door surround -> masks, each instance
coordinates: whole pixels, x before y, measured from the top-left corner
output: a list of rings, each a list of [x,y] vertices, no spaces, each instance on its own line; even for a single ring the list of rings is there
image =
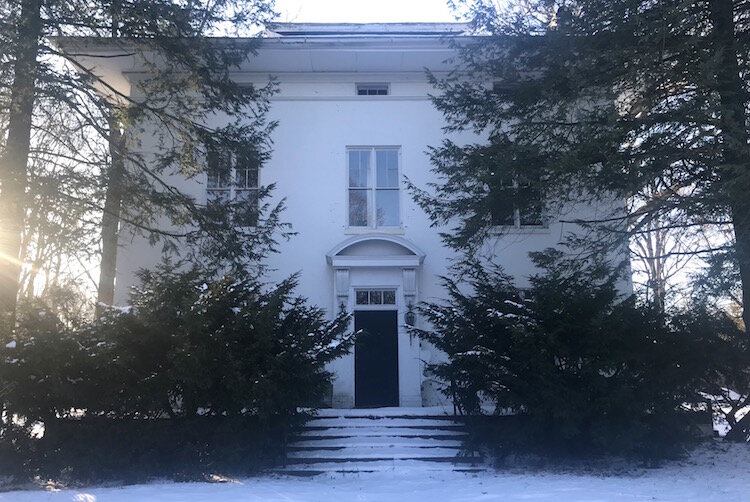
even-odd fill
[[[422,361],[419,341],[409,336],[404,326],[405,322],[404,315],[411,306],[415,306],[418,301],[418,272],[426,256],[417,247],[404,238],[388,234],[364,234],[348,239],[335,247],[325,256],[333,271],[333,304],[335,312],[353,312],[359,310],[397,310],[399,406],[421,406]],[[331,368],[334,373],[334,384],[332,404],[335,408],[350,408],[355,406],[355,377],[354,350],[348,355],[334,362]],[[363,289],[396,289],[396,305],[357,305],[355,293]],[[354,315],[350,326],[354,330]]]

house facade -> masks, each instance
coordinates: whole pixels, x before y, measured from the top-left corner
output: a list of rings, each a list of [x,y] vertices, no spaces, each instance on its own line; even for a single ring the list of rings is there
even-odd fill
[[[464,26],[453,24],[330,25],[280,24],[268,32],[258,52],[235,76],[240,82],[266,83],[271,75],[278,82],[279,91],[272,99],[270,119],[278,121],[271,160],[257,173],[243,173],[243,186],[230,188],[209,173],[192,180],[174,180],[178,187],[204,204],[221,197],[243,197],[260,185],[277,184],[273,197],[286,199],[285,219],[297,234],[279,246],[279,253],[268,258],[274,280],[300,271],[299,293],[334,315],[341,311],[353,312],[354,328],[369,331],[349,355],[335,362],[331,406],[340,408],[382,406],[428,406],[445,402],[437,383],[424,374],[424,363],[445,357],[427,344],[410,336],[403,326],[409,322],[424,323],[412,312],[416,303],[444,298],[440,277],[446,274],[453,256],[426,215],[414,202],[406,189],[404,179],[424,188],[433,178],[427,150],[444,140],[443,118],[430,101],[431,88],[424,68],[439,74],[451,70],[447,61],[455,55],[449,40],[463,37]],[[515,212],[490,246],[497,262],[522,285],[534,270],[527,253],[556,245],[573,227],[551,214],[544,218]],[[129,235],[125,227],[120,234],[116,286],[116,304],[127,305],[129,290],[135,283],[137,269],[154,266],[160,260],[160,248],[151,246],[146,239]],[[572,208],[564,219],[594,216],[602,212],[596,207]],[[127,89],[127,68],[120,68],[119,83]],[[480,140],[468,133],[452,139],[469,142]]]

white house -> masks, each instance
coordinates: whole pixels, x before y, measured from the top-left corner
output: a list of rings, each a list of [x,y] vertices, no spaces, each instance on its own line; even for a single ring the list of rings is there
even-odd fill
[[[376,406],[419,406],[436,404],[444,398],[423,371],[423,363],[441,357],[434,349],[411,337],[403,328],[406,313],[418,302],[443,298],[439,277],[445,274],[452,256],[422,210],[411,199],[404,186],[404,176],[420,187],[431,181],[431,166],[426,149],[443,141],[443,118],[428,99],[431,91],[424,68],[440,73],[450,69],[445,62],[454,54],[447,40],[464,36],[463,24],[278,24],[268,34],[259,51],[235,77],[244,81],[265,82],[271,74],[279,83],[279,93],[272,99],[271,118],[280,123],[274,134],[274,156],[259,173],[259,179],[247,179],[246,190],[276,182],[275,197],[286,197],[288,210],[283,215],[298,234],[282,245],[269,264],[278,278],[301,271],[299,293],[331,312],[353,311],[355,328],[366,328],[374,335],[357,345],[353,353],[332,365],[335,377],[331,399],[333,407]],[[492,245],[498,262],[522,284],[533,270],[527,252],[554,246],[572,226],[564,226],[552,215],[544,220],[517,213]],[[116,303],[124,304],[138,268],[154,266],[161,253],[142,238],[134,238],[121,232],[116,283]],[[221,184],[205,176],[198,180],[178,180],[179,187],[202,201],[219,196],[242,196],[239,189],[221,193]],[[128,68],[119,67],[111,80],[127,91]],[[598,214],[597,207],[572,208],[578,217]]]

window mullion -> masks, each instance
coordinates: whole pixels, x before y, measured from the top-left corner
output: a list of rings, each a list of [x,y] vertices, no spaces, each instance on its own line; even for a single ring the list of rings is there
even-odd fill
[[[371,196],[369,201],[371,205],[369,209],[370,226],[373,228],[377,228],[377,215],[376,211],[377,203],[376,199],[377,195],[376,183],[377,177],[376,173],[377,169],[375,148],[370,148],[370,167],[368,175],[368,184]]]

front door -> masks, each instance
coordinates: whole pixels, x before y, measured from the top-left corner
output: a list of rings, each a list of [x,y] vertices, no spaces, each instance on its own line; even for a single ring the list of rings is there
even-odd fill
[[[363,330],[365,332],[357,337],[355,344],[355,407],[374,407],[399,406],[398,379],[398,342],[397,311],[393,310],[385,311],[355,311],[355,331]]]

